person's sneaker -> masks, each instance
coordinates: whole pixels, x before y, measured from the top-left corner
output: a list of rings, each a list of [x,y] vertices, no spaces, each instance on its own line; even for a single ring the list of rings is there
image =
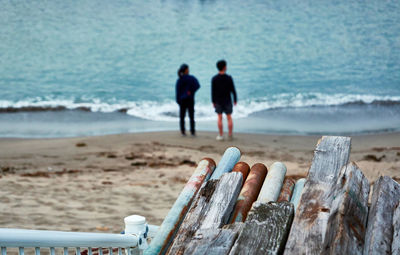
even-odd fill
[[[228,140],[230,141],[234,140],[234,139],[233,135],[228,135]]]
[[[216,137],[217,142],[218,141],[223,141],[224,139],[224,137],[219,135]]]

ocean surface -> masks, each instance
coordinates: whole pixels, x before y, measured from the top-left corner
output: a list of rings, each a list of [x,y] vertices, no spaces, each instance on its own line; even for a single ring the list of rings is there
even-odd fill
[[[335,1],[295,0],[272,1],[252,0],[200,0],[98,1],[92,0],[12,1],[0,0],[0,137],[58,137],[166,130],[178,130],[178,106],[175,102],[176,71],[183,62],[189,64],[191,73],[197,77],[201,85],[196,97],[196,117],[198,130],[217,130],[216,117],[210,99],[210,79],[217,72],[215,64],[218,59],[225,59],[228,63],[228,73],[233,77],[238,95],[238,104],[234,109],[235,131],[242,132],[289,134],[356,134],[400,131],[400,1],[357,1],[339,0]]]

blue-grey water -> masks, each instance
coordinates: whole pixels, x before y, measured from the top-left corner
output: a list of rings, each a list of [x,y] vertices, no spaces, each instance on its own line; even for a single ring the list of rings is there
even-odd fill
[[[228,72],[234,79],[239,101],[234,110],[235,130],[246,132],[305,134],[345,134],[400,131],[400,1],[323,1],[201,0],[97,1],[91,0],[73,1],[0,1],[0,136],[38,137],[86,135],[178,129],[177,118],[178,106],[173,102],[177,68],[183,63],[189,64],[191,73],[200,80],[201,88],[196,95],[196,116],[198,130],[216,130],[215,116],[210,100],[210,79],[216,73],[215,62],[222,58],[228,61]]]

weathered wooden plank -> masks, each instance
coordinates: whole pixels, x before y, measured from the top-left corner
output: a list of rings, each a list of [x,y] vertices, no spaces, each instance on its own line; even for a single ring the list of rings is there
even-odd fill
[[[249,165],[247,163],[243,162],[239,162],[233,167],[232,172],[241,172],[243,177],[243,184],[248,176],[250,169]]]
[[[285,175],[287,170],[285,165],[283,163],[279,162],[275,162],[271,167],[265,179],[257,200],[257,201],[262,202],[264,203],[277,201],[278,198],[280,193]]]
[[[244,224],[243,229],[239,235],[230,253],[232,255],[243,254],[282,254],[284,249],[286,240],[289,233],[294,213],[294,209],[292,204],[288,202],[283,202],[277,203],[273,202],[265,203],[261,203],[257,201],[254,204]]]
[[[289,202],[291,198],[295,183],[295,182],[292,178],[288,177],[285,177],[280,193],[279,198],[278,196],[277,202],[281,202],[286,201],[284,202]]]
[[[394,228],[393,234],[392,251],[392,255],[400,255],[400,204],[399,202],[394,212],[393,219],[393,230]]]
[[[203,183],[203,182],[208,180],[215,168],[215,162],[209,158],[205,158],[199,162],[197,167],[172,207],[160,227],[156,235],[152,240],[149,247],[144,251],[144,255],[161,254],[165,254],[175,235],[190,206],[193,199]]]
[[[327,231],[325,237],[323,254],[357,254],[362,255],[364,243],[365,233],[368,215],[368,201],[370,186],[368,181],[356,164],[350,163],[342,168],[342,169],[335,188],[335,193],[328,222]]]
[[[391,252],[393,233],[393,216],[394,210],[400,200],[400,185],[390,177],[386,176],[380,178],[374,183],[373,190],[370,211],[369,211],[367,231],[365,237],[364,254],[390,254]]]
[[[222,228],[214,229],[202,229],[198,230],[185,250],[185,254],[198,255],[215,255],[228,254],[232,247],[237,237],[243,226],[243,223],[234,223],[236,224],[227,225]]]
[[[351,140],[349,137],[341,137],[325,136],[320,139],[315,150],[313,160],[301,197],[300,202],[297,208],[293,223],[285,249],[285,254],[321,254],[325,236],[330,209],[333,197],[333,189],[335,185],[341,168],[347,164],[350,152]]]
[[[257,198],[260,191],[263,183],[268,171],[266,166],[261,163],[257,163],[252,166],[248,177],[240,193],[235,206],[233,213],[229,222],[244,222],[251,207],[253,203]]]
[[[293,191],[292,196],[290,201],[294,206],[295,214],[296,212],[296,210],[300,201],[300,200],[304,186],[306,179],[304,178],[302,178],[297,180]]]
[[[182,223],[176,236],[167,254],[183,254],[198,229],[219,228],[228,222],[231,213],[242,185],[242,174],[237,172],[224,174],[219,180],[209,180],[201,189],[196,196],[185,218]]]
[[[241,156],[240,150],[238,148],[234,147],[230,147],[225,150],[225,151],[215,170],[210,179],[212,180],[217,179],[219,179],[224,173],[231,172],[234,166],[239,160]]]

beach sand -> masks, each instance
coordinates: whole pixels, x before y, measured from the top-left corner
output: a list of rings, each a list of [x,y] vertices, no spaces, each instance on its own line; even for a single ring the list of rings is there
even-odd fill
[[[218,163],[225,149],[230,146],[237,146],[242,152],[242,161],[252,164],[260,162],[269,166],[276,161],[284,162],[288,169],[288,174],[297,177],[306,175],[311,163],[315,146],[320,136],[292,136],[249,134],[235,134],[234,141],[215,142],[216,133],[206,132],[199,132],[197,137],[182,137],[176,132],[155,132],[88,137],[53,139],[0,139],[0,227],[75,231],[108,232],[117,233],[124,229],[123,217],[133,214],[139,214],[145,216],[149,224],[159,225],[167,213],[195,168],[196,163],[204,157],[211,157]],[[400,181],[400,133],[354,136],[352,140],[352,152],[350,160],[357,163],[372,184],[380,175],[388,175]]]

